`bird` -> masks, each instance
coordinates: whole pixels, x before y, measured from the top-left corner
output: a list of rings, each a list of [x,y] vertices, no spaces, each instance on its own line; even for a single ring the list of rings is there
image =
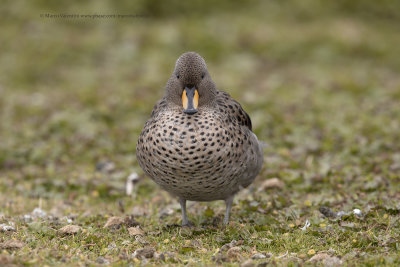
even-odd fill
[[[150,117],[145,123],[137,142],[136,153],[138,163],[145,173],[163,189],[178,198],[181,207],[182,219],[182,227],[191,225],[188,219],[186,207],[186,201],[195,201],[206,202],[218,200],[225,200],[226,208],[223,223],[228,224],[235,194],[252,183],[261,170],[263,162],[263,152],[261,143],[252,131],[252,123],[250,118],[239,103],[224,91],[218,90],[209,73],[204,59],[197,52],[186,52],[180,56],[176,62],[174,70],[165,87],[164,96],[155,104]]]

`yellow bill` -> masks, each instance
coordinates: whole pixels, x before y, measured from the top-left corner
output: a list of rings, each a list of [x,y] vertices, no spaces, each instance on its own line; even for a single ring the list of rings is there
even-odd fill
[[[199,100],[199,95],[197,89],[194,87],[191,88],[185,87],[182,94],[182,104],[184,109],[183,112],[185,112],[187,114],[192,114],[197,113],[198,102]]]

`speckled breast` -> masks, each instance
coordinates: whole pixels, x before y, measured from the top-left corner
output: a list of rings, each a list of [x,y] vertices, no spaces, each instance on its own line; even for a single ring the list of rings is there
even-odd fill
[[[155,119],[148,121],[139,138],[137,149],[137,157],[140,165],[147,174],[160,186],[173,194],[188,200],[205,201],[224,199],[250,184],[257,174],[253,174],[248,168],[254,168],[256,163],[256,147],[251,132],[235,122],[210,112],[200,109],[198,113],[190,115],[170,110],[158,115]]]

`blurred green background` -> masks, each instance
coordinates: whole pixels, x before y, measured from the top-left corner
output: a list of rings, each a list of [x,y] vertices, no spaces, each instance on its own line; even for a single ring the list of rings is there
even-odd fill
[[[28,164],[43,165],[63,163],[78,165],[102,158],[134,157],[136,138],[154,103],[163,95],[163,88],[180,54],[187,51],[196,51],[206,59],[213,78],[220,89],[227,91],[240,101],[253,117],[255,130],[264,141],[284,147],[292,147],[297,137],[327,145],[329,149],[340,151],[346,146],[353,146],[357,137],[363,137],[372,142],[377,141],[374,134],[384,135],[395,121],[397,109],[391,109],[394,100],[399,98],[400,40],[399,29],[399,1],[321,1],[317,0],[249,1],[244,5],[237,1],[196,1],[192,3],[154,1],[83,1],[74,4],[44,1],[6,1],[1,8],[1,36],[2,50],[0,59],[1,127],[0,164],[22,167]],[[57,14],[131,14],[148,15],[144,18],[108,19],[52,19],[39,17],[44,13]],[[317,132],[335,140],[312,140]],[[120,161],[126,169],[136,162],[130,159],[129,163]],[[341,139],[342,131],[351,131],[351,136]],[[395,142],[389,138],[390,147],[396,146]],[[301,131],[309,131],[306,136],[301,136]]]
[[[135,150],[137,138],[156,101],[162,97],[164,85],[172,72],[177,58],[186,51],[196,51],[206,59],[210,73],[219,89],[226,91],[239,101],[252,118],[254,131],[268,146],[265,150],[265,164],[256,186],[266,178],[277,177],[286,183],[285,190],[259,196],[266,201],[277,201],[279,208],[302,204],[306,199],[316,206],[328,204],[339,209],[380,205],[399,214],[400,129],[400,33],[400,1],[351,1],[293,0],[271,1],[197,1],[191,2],[173,1],[80,1],[75,3],[50,1],[6,1],[0,6],[0,206],[9,215],[31,211],[41,198],[46,200],[43,205],[49,209],[58,201],[69,200],[69,210],[79,214],[90,208],[93,212],[115,213],[115,200],[123,199],[129,207],[149,200],[161,192],[148,178],[139,188],[139,200],[128,200],[124,195],[125,178],[132,172],[142,173],[136,161]],[[40,14],[137,14],[145,17],[117,19],[81,19],[41,18]],[[95,166],[109,161],[115,165],[111,174],[102,172]],[[234,215],[245,221],[248,215],[244,209]],[[180,220],[178,215],[171,220]]]

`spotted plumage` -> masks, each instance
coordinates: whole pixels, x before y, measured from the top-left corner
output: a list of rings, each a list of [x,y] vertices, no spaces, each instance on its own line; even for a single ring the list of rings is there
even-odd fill
[[[155,105],[150,118],[145,124],[137,145],[137,159],[144,172],[165,190],[178,197],[182,206],[183,220],[184,225],[188,223],[185,204],[187,200],[202,201],[225,200],[227,205],[227,209],[224,222],[227,223],[234,195],[241,189],[250,185],[260,171],[263,157],[261,147],[252,129],[250,117],[236,101],[227,93],[217,90],[207,70],[204,60],[196,53],[190,52],[182,55],[178,60],[173,74],[167,83],[165,96]],[[189,93],[191,87],[198,93],[198,104],[185,108],[182,104],[182,99],[187,96],[190,103],[195,103],[196,94],[192,97]]]

